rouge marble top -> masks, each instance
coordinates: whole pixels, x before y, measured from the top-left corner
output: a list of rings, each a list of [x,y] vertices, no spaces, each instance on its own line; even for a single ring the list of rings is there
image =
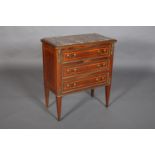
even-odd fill
[[[53,37],[45,38],[41,39],[41,41],[46,42],[53,45],[57,47],[62,46],[73,45],[77,44],[92,43],[102,41],[115,41],[117,40],[107,37],[106,37],[96,33],[91,33],[89,34],[85,34],[75,35],[65,36]]]

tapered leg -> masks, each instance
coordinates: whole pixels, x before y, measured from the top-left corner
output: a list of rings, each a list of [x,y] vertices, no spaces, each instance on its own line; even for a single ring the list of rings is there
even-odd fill
[[[111,85],[107,85],[109,86],[105,86],[105,91],[106,103],[106,107],[110,106],[109,105],[110,92],[111,86]]]
[[[61,109],[62,97],[61,96],[57,96],[56,98],[57,106],[57,116],[59,122],[61,118]]]
[[[91,89],[91,97],[94,97],[94,89]]]
[[[45,105],[48,109],[49,101],[49,89],[45,84],[44,86],[45,98]]]

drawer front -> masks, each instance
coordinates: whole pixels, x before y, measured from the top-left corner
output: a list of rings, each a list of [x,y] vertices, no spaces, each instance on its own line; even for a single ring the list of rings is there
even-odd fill
[[[107,57],[110,56],[111,50],[109,46],[107,47],[102,48],[98,49],[94,49],[81,51],[76,51],[70,52],[72,51],[67,52],[63,52],[63,62],[68,62],[72,61],[79,60],[87,58],[103,57]]]
[[[64,81],[63,84],[63,89],[64,93],[66,91],[76,90],[76,89],[78,90],[80,88],[85,88],[91,86],[102,84],[106,84],[107,82],[107,73],[105,74],[100,75],[96,76],[94,76],[87,78],[89,77],[85,78],[81,78],[80,80],[80,78],[76,80]]]
[[[81,74],[92,72],[103,71],[107,71],[109,68],[110,63],[109,59],[104,59],[104,60],[100,62],[96,62],[91,64],[86,64],[75,66],[64,66],[63,71],[63,77],[72,76],[76,75]]]

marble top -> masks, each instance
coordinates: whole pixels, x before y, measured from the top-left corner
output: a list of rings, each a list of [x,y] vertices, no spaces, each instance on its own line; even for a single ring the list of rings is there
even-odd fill
[[[112,39],[101,35],[96,33],[92,33],[90,34],[86,34],[76,35],[64,36],[54,37],[44,38],[40,40],[43,41],[53,45],[57,47],[57,46],[61,46],[72,45],[79,44],[90,43],[102,41],[117,41],[114,39]]]

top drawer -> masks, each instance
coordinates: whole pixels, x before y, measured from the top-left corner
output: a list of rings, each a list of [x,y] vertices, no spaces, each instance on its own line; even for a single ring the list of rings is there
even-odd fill
[[[102,57],[106,57],[110,56],[111,52],[111,48],[109,47],[110,46],[106,47],[98,49],[93,49],[77,51],[72,51],[74,52],[70,51],[69,52],[67,51],[63,52],[63,57],[62,55],[63,59],[63,62],[67,62],[79,60],[87,58],[93,58]]]

